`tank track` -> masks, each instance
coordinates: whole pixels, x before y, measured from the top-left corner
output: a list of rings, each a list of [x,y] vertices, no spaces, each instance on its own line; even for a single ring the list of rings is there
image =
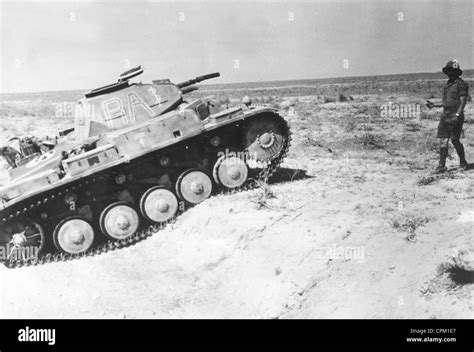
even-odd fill
[[[8,259],[2,262],[9,269],[40,265],[55,262],[63,262],[70,261],[102,254],[111,251],[131,246],[139,242],[144,240],[163,229],[170,223],[174,223],[179,216],[186,211],[178,211],[174,217],[165,223],[151,225],[145,228],[139,229],[136,233],[125,239],[117,240],[108,240],[104,243],[98,245],[81,254],[57,253],[49,253],[38,258],[32,258],[25,260],[18,259],[14,260]],[[260,182],[265,182],[273,175],[288,153],[291,142],[291,132],[287,121],[279,114],[274,114],[280,118],[278,122],[284,132],[285,138],[283,147],[278,156],[268,163],[268,165],[259,172],[255,178],[249,178],[242,186],[226,192],[232,193],[254,189],[259,187]],[[24,214],[49,201],[66,193],[70,190],[75,190],[84,187],[101,178],[107,178],[115,173],[111,170],[110,172],[90,179],[64,190],[60,190],[54,194],[51,194],[43,200],[31,205],[21,211],[16,211],[16,216]],[[129,165],[129,168],[137,167],[154,156]],[[11,215],[7,218],[10,220],[15,217]]]

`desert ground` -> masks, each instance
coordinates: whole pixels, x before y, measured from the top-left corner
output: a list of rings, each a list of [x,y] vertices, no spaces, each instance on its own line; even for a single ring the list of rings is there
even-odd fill
[[[193,97],[214,95],[216,104],[232,106],[247,94],[255,104],[268,104],[279,108],[290,123],[292,134],[290,152],[279,170],[265,187],[248,191],[217,195],[190,209],[153,236],[131,247],[80,260],[16,269],[0,268],[0,318],[373,318],[474,318],[474,204],[473,163],[466,172],[458,169],[458,157],[451,146],[448,162],[449,173],[433,175],[438,159],[438,145],[435,136],[440,109],[428,110],[424,105],[426,99],[440,99],[444,76],[432,74],[226,85],[204,85]],[[0,95],[0,137],[5,138],[9,133],[47,135],[72,123],[71,118],[55,116],[59,105],[77,100],[83,92],[65,92]],[[468,101],[463,141],[468,161],[474,162],[474,105]],[[473,71],[466,71],[463,77],[473,90]]]

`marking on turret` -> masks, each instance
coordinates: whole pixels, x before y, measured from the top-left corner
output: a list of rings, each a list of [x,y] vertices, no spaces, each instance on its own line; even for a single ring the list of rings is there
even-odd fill
[[[128,118],[126,115],[121,98],[115,97],[110,99],[102,101],[102,106],[104,113],[104,119],[107,124],[109,128],[113,128],[113,119],[117,118],[122,117],[124,124],[128,124]]]
[[[140,108],[144,109],[152,118],[155,115],[153,111],[146,103],[141,96],[134,92],[127,93],[128,107],[128,115],[125,110],[124,105],[122,101],[119,97],[115,97],[105,100],[101,103],[104,114],[104,120],[109,128],[114,128],[113,120],[121,117],[123,125],[127,125],[136,122],[136,109],[140,107]],[[155,98],[159,99],[159,95]]]
[[[136,92],[131,92],[127,93],[129,105],[129,108],[130,122],[134,122],[136,121],[135,114],[135,110],[137,107],[141,107],[146,111],[147,111],[152,118],[154,116],[154,112]]]
[[[79,126],[84,126],[86,120],[90,120],[94,115],[95,117],[95,106],[88,103],[87,102],[79,101],[75,106],[74,114],[76,121]]]
[[[157,94],[157,90],[154,87],[150,86],[148,90],[149,93],[150,91],[150,95],[154,97],[156,101],[154,105],[159,105],[161,102],[161,97]]]

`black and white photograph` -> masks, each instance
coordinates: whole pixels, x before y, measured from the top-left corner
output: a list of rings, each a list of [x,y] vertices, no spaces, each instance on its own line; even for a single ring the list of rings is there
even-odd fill
[[[40,330],[42,319],[142,320],[247,319],[257,320],[374,319],[470,320],[474,318],[474,207],[473,0],[341,0],[337,1],[243,0],[137,0],[62,1],[54,0],[0,0],[0,319],[38,319],[36,327],[24,325],[13,338],[19,342],[54,345],[60,334],[51,329]],[[439,332],[414,325],[403,337],[405,344],[439,343],[447,348],[457,342],[454,330],[445,322]]]

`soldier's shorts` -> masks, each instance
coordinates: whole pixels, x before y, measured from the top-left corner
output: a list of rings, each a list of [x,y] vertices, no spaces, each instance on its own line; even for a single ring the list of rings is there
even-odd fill
[[[460,139],[461,137],[464,120],[463,114],[458,117],[454,114],[442,113],[440,121],[438,125],[437,138],[441,138]]]

